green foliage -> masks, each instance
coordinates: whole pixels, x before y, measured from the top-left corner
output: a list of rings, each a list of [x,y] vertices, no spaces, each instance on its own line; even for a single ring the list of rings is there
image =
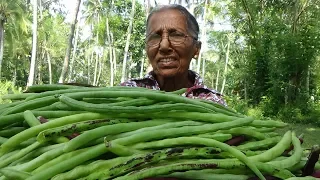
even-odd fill
[[[320,48],[318,38],[320,34],[319,28],[320,24],[316,17],[319,16],[319,7],[310,4],[319,4],[319,0],[314,0],[304,4],[298,1],[295,3],[284,1],[267,1],[263,2],[257,1],[234,1],[228,5],[229,12],[236,32],[239,36],[244,38],[244,49],[239,49],[244,55],[244,59],[236,63],[234,72],[242,72],[239,77],[233,75],[237,83],[227,87],[234,89],[245,89],[246,94],[239,93],[242,98],[246,98],[250,104],[259,107],[263,111],[265,116],[273,116],[279,114],[285,114],[290,117],[297,117],[298,119],[310,112],[308,102],[311,92],[315,92],[315,88],[320,85],[316,82],[319,76],[314,69],[318,68],[318,63],[317,58]]]
[[[242,99],[241,98],[241,97],[235,95],[233,96],[225,96],[224,99],[226,100],[228,107],[229,107],[242,114],[247,114],[250,108],[249,108],[248,104],[249,103]]]
[[[15,55],[18,54],[19,56],[24,55],[24,51],[20,48],[27,43],[20,43],[25,42],[28,31],[30,26],[29,15],[26,11],[26,7],[24,2],[20,0],[0,0],[0,21],[1,27],[0,31],[5,34],[0,39],[4,41],[4,45],[0,49],[4,48],[3,54],[0,55],[0,79],[7,79],[7,73],[6,71],[7,67],[12,67],[12,64],[20,63],[22,62],[17,62]],[[5,62],[11,60],[14,62]],[[11,69],[13,68],[8,68]]]
[[[206,85],[221,92],[224,78],[227,78],[223,93],[228,105],[241,113],[253,116],[257,118],[276,117],[288,122],[319,123],[320,83],[320,18],[320,0],[300,1],[264,1],[252,0],[232,1],[218,0],[208,2],[206,27],[208,48],[203,47],[202,59],[205,59],[205,65],[200,73],[205,80]],[[98,72],[101,72],[97,85],[106,86],[110,85],[111,74],[109,44],[115,52],[114,85],[120,83],[122,63],[132,2],[131,0],[115,0],[111,1],[85,0],[83,4],[83,15],[79,21],[80,25],[79,37],[75,53],[72,76],[70,81],[86,84],[93,84],[94,75],[96,64],[96,59],[100,58],[98,64]],[[0,17],[8,17],[5,26],[5,33],[4,56],[2,64],[2,79],[10,82],[14,85],[21,87],[26,85],[30,63],[32,37],[30,24],[31,20],[31,9],[25,8],[29,5],[24,1],[0,1]],[[55,84],[58,80],[65,54],[70,25],[67,21],[66,13],[59,2],[43,3],[42,11],[38,13],[38,40],[35,84],[49,83],[49,64],[52,69],[52,80]],[[129,50],[128,67],[127,66],[128,77],[139,77],[141,66],[146,68],[147,60],[143,66],[141,62],[144,57],[144,46],[146,13],[143,5],[137,1]],[[200,23],[203,21],[204,1],[198,1],[194,8],[194,12]],[[224,75],[226,52],[226,44],[230,39],[228,70]],[[231,25],[225,29],[217,30],[213,28],[219,23]],[[109,42],[106,27],[108,17],[111,38]]]
[[[19,87],[19,88],[16,87],[13,82],[7,81],[0,81],[0,104],[2,104],[10,102],[9,100],[2,100],[1,97],[2,96],[6,94],[16,94],[21,93],[22,89],[22,88]]]
[[[228,106],[238,112],[242,114],[244,114],[248,116],[251,116],[257,119],[267,119],[267,116],[265,116],[264,111],[264,109],[260,106],[256,106],[248,105],[249,103],[243,99],[242,100],[239,96],[235,96],[229,96],[224,99],[228,102]]]
[[[310,109],[307,114],[302,113],[302,110],[296,107],[286,107],[281,109],[278,114],[278,118],[285,122],[293,123],[312,124],[316,126],[320,127],[320,108],[319,104]]]
[[[265,119],[264,113],[262,109],[258,107],[253,107],[255,108],[250,108],[247,113],[248,116],[251,116],[257,119]]]
[[[115,70],[116,76],[114,77],[116,85],[120,83],[121,68],[125,46],[130,18],[130,13],[132,4],[131,0],[127,0],[123,1],[117,0],[112,3],[109,1],[103,1],[102,3],[96,0],[89,0],[84,3],[85,7],[85,11],[84,15],[86,19],[86,23],[92,27],[92,32],[88,39],[87,39],[79,45],[84,48],[84,54],[80,57],[86,59],[90,58],[90,54],[93,52],[96,57],[94,49],[99,48],[103,53],[103,57],[104,65],[99,84],[104,85],[110,85],[110,76],[109,51],[108,47],[111,45],[111,47],[116,49],[116,59],[117,67]],[[132,59],[129,58],[128,67],[132,77],[138,77],[141,65],[141,60],[143,57],[145,30],[145,11],[142,5],[138,2],[136,2],[132,33],[130,38],[129,55]],[[111,37],[111,42],[108,41],[108,36],[106,32],[106,21],[108,19]],[[89,82],[90,77],[83,77],[74,77],[77,81],[84,78]],[[93,65],[88,65],[92,73],[94,70],[94,62]],[[74,74],[84,74],[82,71]],[[78,72],[80,68],[73,68]],[[96,40],[98,34],[98,44]]]
[[[47,84],[49,83],[48,60],[48,54],[50,57],[51,63],[53,74],[53,82],[57,82],[60,74],[67,45],[67,41],[69,32],[69,25],[64,22],[64,17],[60,15],[53,17],[48,11],[44,11],[42,15],[42,19],[39,20],[38,36],[39,46],[37,50],[38,52],[37,58],[38,62],[38,73],[36,76],[37,84],[43,84],[41,83]],[[41,74],[39,74],[40,70]]]

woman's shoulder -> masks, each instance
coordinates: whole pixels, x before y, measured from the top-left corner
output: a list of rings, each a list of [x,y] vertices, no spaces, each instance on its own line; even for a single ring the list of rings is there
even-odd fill
[[[189,98],[198,99],[202,99],[212,101],[221,104],[225,106],[227,106],[227,104],[223,98],[223,95],[217,91],[209,88],[204,85],[197,85],[199,86],[194,86],[190,88],[186,89],[188,90],[182,95]]]
[[[148,73],[145,77],[141,78],[136,78],[130,79],[121,83],[120,82],[120,86],[124,86],[137,87],[142,87],[150,89],[155,89],[155,90],[159,89],[158,83],[156,81],[152,75],[153,74]]]
[[[207,100],[219,103],[225,106],[227,106],[222,94],[216,90],[208,88],[204,83],[203,79],[201,78],[199,74],[194,71],[190,70],[189,71],[189,75],[194,79],[194,83],[193,87],[187,89],[187,90],[183,95],[183,96],[191,98],[195,98]]]

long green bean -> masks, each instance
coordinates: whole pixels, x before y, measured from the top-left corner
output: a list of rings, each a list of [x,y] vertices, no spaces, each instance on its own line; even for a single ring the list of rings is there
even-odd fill
[[[99,114],[95,113],[81,113],[83,114],[79,114],[68,116],[64,116],[66,117],[59,118],[53,121],[50,121],[46,123],[36,126],[30,128],[17,134],[9,139],[3,144],[1,145],[0,154],[3,153],[7,152],[18,145],[22,142],[30,138],[35,136],[40,132],[47,129],[61,126],[72,123],[93,119],[102,119],[106,118],[106,115]]]
[[[255,161],[266,162],[271,160],[281,155],[286,149],[290,147],[292,138],[291,133],[291,131],[287,131],[280,141],[273,147],[265,152],[258,155],[252,156],[249,158]]]
[[[103,165],[99,168],[95,169],[97,170],[88,176],[88,179],[102,179],[113,178],[130,171],[144,167],[148,164],[154,164],[164,160],[180,158],[197,158],[201,157],[208,158],[213,158],[218,155],[221,151],[220,149],[209,147],[201,147],[197,148],[185,147],[183,148],[180,147],[176,148],[172,148],[161,150],[156,151],[145,154],[140,154],[131,156],[124,162],[120,162],[114,165],[113,167],[107,168]]]
[[[23,171],[30,172],[42,165],[55,158],[63,154],[63,147],[64,146],[60,145],[61,146],[54,149],[49,150],[43,153],[39,152],[36,152],[28,156],[33,160],[31,160],[25,163],[14,166],[12,168]]]
[[[6,94],[1,96],[1,99],[6,100],[21,100],[26,99],[26,98],[36,94],[37,93],[23,93],[19,94]]]
[[[157,105],[141,106],[135,107],[137,106],[107,106],[104,104],[94,104],[76,100],[68,97],[68,96],[63,95],[59,97],[60,101],[69,106],[72,108],[78,108],[76,109],[92,112],[103,113],[107,112],[114,113],[130,113],[134,112],[137,113],[141,113],[164,112],[169,110],[167,109],[174,110],[194,111],[199,112],[212,112],[211,110],[204,107],[202,107],[198,105],[181,103],[167,104]]]
[[[116,139],[124,137],[127,137],[136,134],[144,132],[157,130],[162,129],[173,128],[178,127],[189,126],[193,126],[202,125],[204,124],[200,122],[188,121],[174,122],[172,119],[172,122],[169,122],[161,125],[149,127],[145,127],[137,130],[124,133],[123,133],[109,137],[106,138],[109,140]]]
[[[22,112],[26,110],[30,110],[45,106],[49,105],[57,101],[58,101],[55,97],[51,96],[47,96],[49,97],[45,97],[28,101],[26,101],[7,110],[3,112],[2,112],[0,116],[3,116],[16,113]]]
[[[64,148],[64,152],[69,152],[74,150],[82,146],[91,141],[108,135],[119,134],[119,133],[131,131],[146,127],[154,126],[164,124],[166,123],[166,121],[160,120],[151,120],[150,121],[123,123],[99,127],[95,129],[87,131],[73,139],[66,144]]]
[[[131,147],[126,147],[115,143],[111,143],[107,141],[106,142],[106,146],[108,150],[109,151],[119,156],[130,156],[136,154],[143,154],[143,151],[137,150]]]
[[[240,160],[248,166],[259,178],[263,179],[262,175],[254,164],[240,151],[224,143],[211,139],[195,137],[179,137],[181,138],[167,139],[158,141],[152,144],[154,145],[148,148],[152,148],[162,146],[166,147],[174,145],[186,145],[195,144],[204,145],[212,147],[217,147],[232,154],[232,155]],[[112,144],[112,141],[108,143]],[[132,146],[136,148],[138,147],[134,146]]]
[[[145,168],[145,169],[132,172],[120,177],[114,178],[114,180],[137,180],[146,178],[151,177],[153,177],[161,175],[165,175],[170,173],[175,172],[190,170],[197,170],[209,169],[218,168],[222,166],[227,166],[223,161],[219,162],[211,161],[211,163],[199,163],[195,161],[191,161],[193,162],[185,163],[176,163],[162,166]],[[234,164],[230,163],[229,166],[238,166],[241,164]],[[265,179],[263,176],[261,179]]]
[[[242,144],[238,146],[237,145],[237,149],[244,150],[256,150],[264,148],[267,148],[276,144],[281,140],[281,137],[277,136],[277,137],[268,138],[260,141],[256,141],[248,142],[244,144]]]
[[[38,167],[34,170],[33,169],[32,174],[36,174],[46,169],[51,167],[52,166],[59,163],[59,162],[63,162],[64,160],[72,158],[72,157],[87,151],[93,148],[89,147],[86,147],[88,148],[85,148],[74,151],[68,153],[64,153],[60,155],[59,156],[54,158]],[[60,152],[60,148],[58,151]]]
[[[130,156],[128,157],[118,157],[113,159],[107,160],[101,160],[95,161],[89,164],[85,165],[80,165],[76,167],[69,171],[62,173],[58,174],[51,179],[53,180],[69,180],[78,179],[82,177],[85,177],[96,172],[100,169],[108,169],[112,167],[116,164],[119,164],[128,160],[133,157]]]
[[[84,87],[80,88],[64,89],[55,90],[51,91],[47,91],[40,93],[38,93],[34,95],[27,98],[26,99],[26,100],[30,100],[44,97],[59,94],[76,93],[81,92],[85,92],[104,91],[138,91],[136,90],[143,91],[151,91],[150,89],[137,87],[134,88],[121,86],[116,86],[112,87],[100,87],[90,88]]]
[[[58,174],[64,172],[73,168],[89,160],[99,156],[107,152],[107,149],[106,149],[104,144],[100,144],[95,146],[94,146],[89,149],[86,151],[76,155],[70,158],[60,162],[36,174],[35,173],[32,177],[25,179],[28,180],[45,180],[49,179]]]
[[[78,133],[89,130],[94,129],[101,126],[116,124],[121,123],[127,123],[131,121],[125,120],[115,120],[103,119],[101,120],[93,120],[85,121],[77,123],[70,124],[62,126],[55,128],[48,129],[43,131],[38,134],[37,139],[40,142],[44,142],[58,137],[63,136],[69,135],[73,133]]]
[[[42,116],[46,118],[58,118],[71,115],[83,113],[84,112],[78,111],[60,111],[62,110],[56,111],[40,111],[32,110],[31,112],[36,116]],[[17,122],[21,122],[25,119],[24,118],[23,112],[19,112],[21,113],[12,114],[4,116],[0,116],[0,128],[10,124],[13,124]]]
[[[232,135],[231,134],[227,134],[218,133],[214,134],[199,134],[198,137],[206,138],[211,139],[212,139],[222,142],[226,141],[232,138]]]
[[[34,115],[30,110],[26,110],[25,112],[24,110],[24,118],[26,122],[27,122],[30,127],[36,126],[41,124],[40,122]]]
[[[204,172],[194,170],[196,171],[187,171],[182,173],[170,175],[167,177],[176,178],[195,180],[246,180],[250,178],[250,176],[248,175],[237,175],[228,173],[224,174],[219,174]]]
[[[7,141],[8,139],[0,136],[0,145]]]
[[[0,173],[4,175],[4,176],[10,180],[23,180],[29,177],[31,177],[31,174],[26,172],[16,170],[9,168],[2,168],[4,169],[0,169]]]
[[[244,135],[255,138],[255,139],[262,140],[266,138],[264,134],[251,129],[250,129],[239,127],[235,128],[233,128],[231,129],[218,131],[218,132],[230,134],[235,135]]]
[[[137,143],[142,142],[161,139],[171,137],[177,137],[187,135],[189,136],[195,134],[201,134],[209,132],[214,132],[218,130],[231,128],[233,127],[237,127],[251,123],[253,119],[250,117],[246,117],[244,118],[238,118],[237,120],[229,122],[218,123],[214,124],[208,124],[197,126],[191,126],[176,128],[163,129],[157,130],[150,132],[143,132],[139,134],[134,134],[134,135],[114,140],[116,144],[117,143],[118,143],[122,145],[129,145]]]
[[[184,113],[178,112],[169,112],[171,111],[164,113],[156,113],[149,115],[152,116],[154,118],[173,118],[179,120],[189,120],[205,122],[216,123],[230,121],[232,121],[240,117],[233,116],[229,116],[224,114],[218,113],[208,113],[190,112],[182,112]]]
[[[156,91],[142,91],[144,92],[138,91],[95,91],[94,93],[90,92],[83,92],[66,94],[64,95],[74,99],[80,99],[85,97],[89,97],[94,98],[92,97],[98,98],[103,97],[101,98],[112,97],[127,97],[138,98],[140,97],[145,98],[152,99],[156,101],[171,101],[175,103],[180,103],[194,105],[201,106],[201,107],[215,111],[217,109],[212,107],[212,105],[197,101],[177,95],[171,93],[167,93]]]
[[[275,127],[282,128],[287,126],[289,124],[280,121],[270,120],[254,120],[250,125],[254,127],[272,127],[270,128]]]
[[[302,156],[303,151],[299,140],[296,136],[296,135],[293,131],[292,136],[292,143],[294,147],[294,152],[290,157],[283,160],[277,161],[268,162],[268,164],[272,164],[271,165],[283,168],[287,168],[286,169],[293,166],[298,163],[299,163]]]
[[[14,136],[14,135],[19,133],[25,130],[27,128],[23,127],[9,127],[11,128],[6,128],[2,130],[0,130],[0,136],[1,136],[9,138],[12,136]]]
[[[2,168],[6,166],[12,162],[22,157],[32,151],[42,145],[38,142],[36,142],[31,145],[21,150],[17,153],[5,159],[0,162],[0,168]]]

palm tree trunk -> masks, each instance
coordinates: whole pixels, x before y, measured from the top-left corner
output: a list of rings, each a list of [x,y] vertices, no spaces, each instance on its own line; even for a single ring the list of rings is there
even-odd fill
[[[43,18],[43,10],[42,1],[39,1],[38,7],[39,5],[39,10],[40,20],[44,19]]]
[[[195,15],[194,12],[196,6],[194,1],[192,1],[189,5],[188,3],[188,8],[189,12],[193,15]],[[194,70],[196,71],[195,67],[197,67],[197,62],[199,61],[196,61],[193,59],[192,58],[189,69]]]
[[[99,56],[96,52],[95,64],[94,73],[94,77],[93,84],[95,87],[97,79],[98,66]]]
[[[144,67],[145,60],[147,60],[146,53],[147,52],[143,51],[143,57],[141,59],[141,65],[139,77],[141,78],[143,77]],[[150,12],[150,0],[146,0],[148,1],[145,1],[145,7],[146,5],[145,11],[146,19],[147,21],[147,18]],[[169,3],[170,5],[170,0]]]
[[[114,48],[112,48],[112,52],[113,58],[114,62],[113,60],[114,70],[114,77],[116,77],[117,73],[117,58],[116,49]]]
[[[310,91],[309,93],[310,89],[310,66],[308,66],[307,69],[306,82],[305,87],[308,98],[310,95]]]
[[[94,55],[94,51],[92,50],[90,58],[88,58],[88,84],[91,84],[91,76],[90,78],[91,72],[91,65],[93,61]]]
[[[0,81],[2,76],[1,75],[1,74],[2,70],[1,72],[2,66],[3,57],[4,49],[4,20],[1,20],[0,18]]]
[[[218,69],[216,79],[216,85],[215,89],[218,90],[219,80],[220,69]]]
[[[143,76],[144,65],[145,59],[146,58],[145,53],[142,54],[144,54],[142,58],[141,59],[141,64],[139,77],[142,78]]]
[[[214,72],[211,77],[211,88],[215,87],[214,86]]]
[[[202,78],[205,82],[205,69],[206,63],[205,59],[203,59],[202,68]]]
[[[52,84],[52,71],[51,62],[51,58],[49,53],[47,50],[47,60],[48,66],[49,80],[49,84]]]
[[[228,39],[226,54],[225,65],[224,69],[223,80],[222,87],[220,93],[223,94],[224,89],[226,81],[227,71],[228,64],[229,58],[230,40],[230,36],[229,34],[227,39]]]
[[[90,63],[91,65],[90,61],[90,57],[91,57],[88,53],[86,60],[87,58],[87,84],[90,84]]]
[[[77,47],[79,34],[79,28],[80,30],[79,26],[80,28],[79,22],[77,25],[75,37],[74,42],[74,46],[73,50],[72,57],[70,64],[70,68],[68,77],[68,81],[69,83],[72,82],[73,69],[74,63],[76,56]]]
[[[33,5],[33,21],[32,32],[33,36],[32,41],[32,51],[30,67],[28,80],[27,85],[28,86],[32,86],[34,82],[35,71],[36,57],[37,39],[37,0],[34,0],[32,1]]]
[[[64,61],[61,74],[59,79],[59,83],[63,83],[65,79],[66,74],[68,69],[70,56],[72,47],[73,38],[74,36],[75,26],[77,19],[78,14],[80,5],[81,4],[81,0],[77,0],[76,6],[72,20],[72,22],[69,37],[68,44]]]
[[[96,86],[97,84],[98,68],[99,60],[100,58],[99,53],[98,51],[100,50],[97,50],[96,55],[95,67],[94,74],[94,81],[93,85]],[[97,30],[96,41],[96,47],[99,47],[99,30]],[[100,24],[100,17],[98,13],[97,18],[97,24]]]
[[[204,44],[206,44],[206,36],[205,38],[206,34],[206,17],[208,5],[208,0],[205,0],[204,10],[203,19],[203,24],[201,36],[202,42]],[[199,53],[197,68],[197,73],[200,73],[201,61],[203,50],[202,48]]]
[[[100,59],[99,57],[99,67],[98,74],[96,82],[96,86],[99,86],[99,83],[102,71],[103,67],[103,57],[104,57],[103,55]]]
[[[131,75],[132,71],[131,73],[132,67],[132,53],[130,53],[130,54],[129,58],[130,56],[129,61],[129,67],[128,78],[131,79],[132,75],[131,77],[132,73]]]
[[[17,75],[17,65],[18,67],[17,60],[15,59],[13,59],[14,65],[14,70],[12,80],[13,87],[14,86],[16,85]],[[20,61],[20,56],[17,57],[18,61]]]
[[[249,100],[248,99],[247,86],[247,81],[248,80],[244,79],[244,93],[245,101]]]
[[[112,47],[111,36],[109,26],[109,20],[107,16],[106,21],[106,31],[108,43],[108,51],[110,67],[110,86],[113,86],[114,82],[114,66],[113,62]]]
[[[37,62],[38,70],[38,84],[42,84],[43,79],[42,74],[43,62],[45,58],[46,53],[44,48],[42,48],[41,56],[40,58],[40,54],[39,52],[38,64]]]
[[[132,0],[132,7],[130,16],[130,20],[129,25],[127,31],[127,36],[125,49],[124,54],[124,56],[122,70],[121,82],[123,82],[126,78],[126,73],[127,61],[129,48],[130,40],[132,29],[134,17],[135,9],[135,0]]]

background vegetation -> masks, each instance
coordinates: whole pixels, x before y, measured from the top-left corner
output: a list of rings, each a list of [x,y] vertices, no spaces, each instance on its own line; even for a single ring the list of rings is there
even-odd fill
[[[203,47],[199,59],[193,61],[190,68],[200,73],[208,86],[223,93],[230,107],[244,113],[260,118],[278,118],[288,122],[310,123],[320,126],[320,53],[320,0],[193,0],[175,1],[171,0],[170,3],[179,3],[188,8],[197,18],[200,24]],[[67,13],[62,1],[33,0],[29,1],[21,0],[0,0],[0,94],[21,92],[27,85],[72,82],[102,86],[113,86],[128,78],[141,77],[147,72],[148,62],[145,56],[144,45],[146,14],[159,2],[148,0],[143,1],[127,0],[76,0],[74,12]]]

